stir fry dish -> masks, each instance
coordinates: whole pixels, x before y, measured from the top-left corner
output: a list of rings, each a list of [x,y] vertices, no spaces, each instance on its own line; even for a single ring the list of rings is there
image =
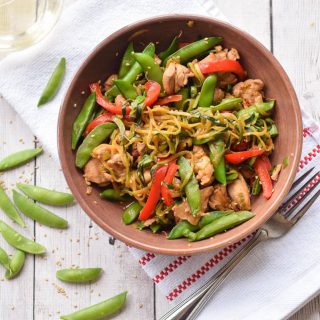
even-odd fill
[[[186,237],[191,241],[206,239],[239,225],[252,218],[251,205],[252,199],[261,193],[266,201],[272,197],[273,183],[278,178],[282,165],[271,166],[269,158],[274,148],[274,138],[279,134],[272,118],[275,101],[264,96],[264,82],[259,79],[251,79],[242,65],[237,49],[222,47],[222,37],[208,37],[192,43],[182,43],[179,36],[174,38],[167,50],[156,53],[155,43],[149,43],[142,52],[134,52],[133,43],[129,44],[124,54],[117,74],[107,75],[106,81],[89,84],[91,92],[74,123],[72,135],[72,149],[76,151],[76,166],[83,171],[88,195],[92,190],[92,184],[102,187],[101,197],[113,201],[125,201],[129,203],[124,210],[122,219],[125,224],[130,224],[139,229],[148,229],[155,233],[165,232],[169,240]]]

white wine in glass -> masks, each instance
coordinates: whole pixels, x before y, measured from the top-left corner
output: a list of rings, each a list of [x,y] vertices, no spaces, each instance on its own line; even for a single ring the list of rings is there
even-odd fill
[[[0,52],[12,51],[22,49],[31,45],[39,41],[49,33],[59,18],[63,4],[63,0],[0,0]]]

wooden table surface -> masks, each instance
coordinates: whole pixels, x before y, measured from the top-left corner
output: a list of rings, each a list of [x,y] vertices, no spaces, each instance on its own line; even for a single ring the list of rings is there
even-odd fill
[[[68,219],[71,227],[66,231],[57,231],[35,224],[29,220],[26,234],[35,238],[49,249],[45,257],[28,256],[25,266],[21,274],[16,280],[8,281],[2,279],[2,269],[0,276],[0,320],[27,320],[58,319],[60,314],[69,313],[125,290],[131,292],[127,307],[116,319],[139,319],[156,319],[170,308],[168,303],[128,252],[125,245],[118,241],[112,242],[108,236],[85,215],[78,205],[72,207],[55,209],[58,214]],[[299,97],[305,93],[309,85],[319,79],[320,71],[319,49],[320,41],[320,2],[315,0],[214,0],[233,24],[249,32],[270,49],[283,65],[292,81]],[[24,181],[61,190],[68,190],[61,171],[48,154],[44,154],[36,161],[24,167],[1,174],[0,178],[10,190],[17,181]],[[0,157],[23,148],[32,148],[39,144],[30,130],[10,107],[0,101]],[[74,266],[101,266],[105,271],[98,283],[87,285],[68,285],[60,283],[55,277],[56,270],[62,267]],[[318,296],[293,316],[290,320],[319,320],[320,300]],[[318,110],[308,110],[316,120],[320,118],[320,105]],[[0,238],[0,245],[12,254],[13,250]],[[8,220],[1,213],[1,219]]]

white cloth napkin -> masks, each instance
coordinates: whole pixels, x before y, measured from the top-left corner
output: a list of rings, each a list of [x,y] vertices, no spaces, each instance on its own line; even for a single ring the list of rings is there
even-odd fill
[[[13,53],[0,63],[0,92],[6,100],[20,115],[38,137],[46,149],[57,159],[56,136],[57,117],[60,105],[71,79],[81,63],[97,44],[111,33],[129,23],[142,18],[168,13],[188,13],[208,15],[215,18],[226,19],[210,0],[177,1],[163,0],[158,2],[141,0],[124,0],[120,2],[100,0],[78,1],[63,12],[62,17],[53,31],[44,41],[21,52]],[[279,319],[285,317],[298,308],[320,289],[320,269],[319,265],[320,255],[320,236],[317,213],[320,203],[318,202],[303,220],[285,238],[260,245],[235,271],[200,316],[200,319],[272,319]],[[131,248],[129,249],[149,275],[173,304],[188,296],[221,267],[241,245],[236,244],[229,248],[191,257],[179,257],[156,255]],[[319,130],[316,124],[304,115],[304,146],[300,174],[313,165],[319,167],[320,139]],[[40,109],[36,108],[37,101],[47,80],[58,61],[63,55],[67,60],[67,69],[66,78],[58,95],[53,101]]]

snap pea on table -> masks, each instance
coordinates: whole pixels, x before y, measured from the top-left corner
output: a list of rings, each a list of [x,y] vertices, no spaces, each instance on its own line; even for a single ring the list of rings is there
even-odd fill
[[[23,214],[32,219],[43,225],[45,225],[53,228],[64,229],[68,228],[68,221],[58,216],[46,209],[38,205],[32,200],[19,193],[15,190],[13,190],[13,198],[14,202],[17,207]]]
[[[18,275],[22,269],[24,265],[26,257],[26,253],[20,250],[16,250],[9,264],[9,268],[10,269],[6,270],[5,277],[7,279],[12,279]]]
[[[56,273],[56,277],[60,280],[65,282],[76,283],[82,283],[91,282],[97,280],[100,276],[103,270],[100,268],[84,268],[80,269],[66,269],[58,270]]]
[[[11,274],[10,267],[10,261],[9,257],[7,253],[4,249],[0,247],[0,264],[3,265]]]

